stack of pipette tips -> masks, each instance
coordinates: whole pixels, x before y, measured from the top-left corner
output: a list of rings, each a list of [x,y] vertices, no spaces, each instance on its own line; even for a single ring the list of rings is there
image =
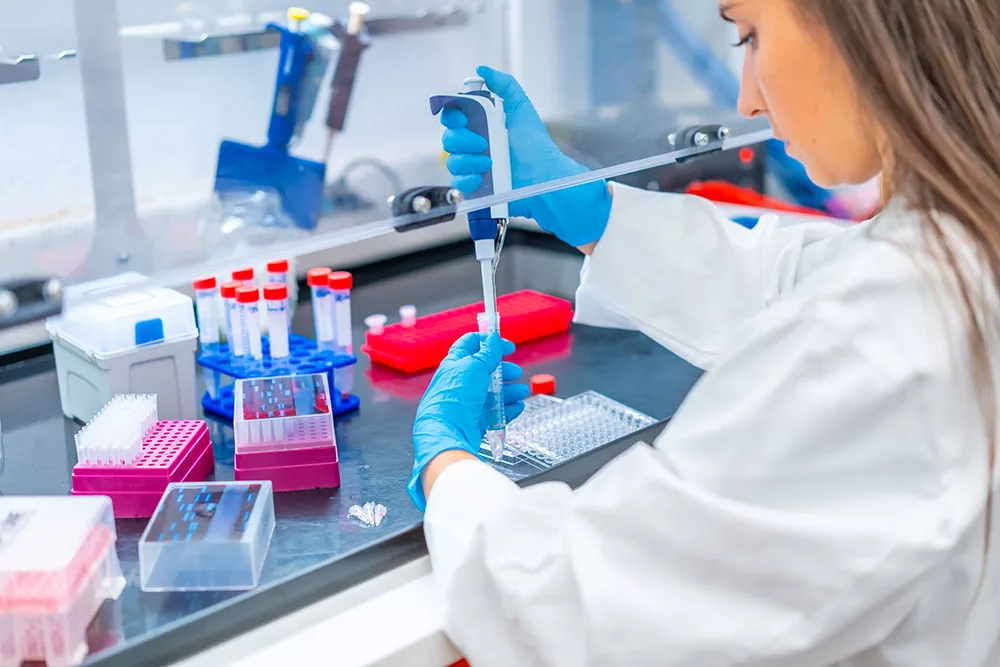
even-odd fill
[[[387,514],[387,508],[383,505],[372,502],[368,502],[363,505],[354,505],[349,508],[348,512],[349,516],[355,519],[366,527],[379,527]]]
[[[141,453],[144,438],[158,422],[156,395],[123,394],[114,396],[75,437],[78,463],[83,465],[120,466],[133,464]]]

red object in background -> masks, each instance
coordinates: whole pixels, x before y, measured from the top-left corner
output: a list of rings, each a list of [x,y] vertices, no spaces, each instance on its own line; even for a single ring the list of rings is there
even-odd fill
[[[417,318],[415,326],[405,327],[400,323],[386,326],[381,334],[368,333],[362,351],[369,355],[372,361],[406,373],[416,373],[434,368],[443,360],[452,344],[464,334],[478,331],[477,315],[485,309],[481,302],[458,308]],[[568,331],[573,315],[572,306],[568,301],[529,290],[525,290],[498,297],[501,336],[515,343],[531,341]]]
[[[556,390],[556,378],[549,374],[540,374],[532,377],[530,381],[531,394],[554,395]]]
[[[687,188],[686,193],[704,198],[719,203],[738,205],[817,216],[830,217],[827,213],[815,209],[789,204],[780,200],[760,194],[751,189],[740,187],[724,181],[693,182]]]

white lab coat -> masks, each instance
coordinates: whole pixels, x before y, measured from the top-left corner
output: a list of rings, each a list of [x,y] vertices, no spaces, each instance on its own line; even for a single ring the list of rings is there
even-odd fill
[[[578,320],[589,324],[632,325],[708,372],[697,384],[654,447],[639,445],[620,456],[575,493],[562,484],[545,484],[522,490],[485,464],[465,461],[444,471],[430,495],[425,524],[435,576],[447,608],[446,630],[474,666],[815,667],[981,667],[998,665],[1000,542],[994,543],[983,572],[988,446],[973,391],[956,300],[935,287],[929,266],[921,263],[917,216],[895,206],[877,221],[847,228],[820,222],[780,228],[767,220],[751,232],[729,221],[708,201],[616,186],[610,224],[586,267],[578,296]]]

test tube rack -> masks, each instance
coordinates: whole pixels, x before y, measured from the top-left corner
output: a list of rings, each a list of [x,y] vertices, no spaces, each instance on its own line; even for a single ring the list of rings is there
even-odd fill
[[[218,354],[201,353],[198,357],[198,363],[203,367],[228,378],[233,382],[243,379],[326,373],[331,389],[334,385],[334,370],[356,364],[358,356],[338,354],[328,351],[320,351],[315,341],[295,334],[289,334],[290,357],[277,364],[270,358],[270,343],[267,336],[262,337],[263,361],[259,367],[231,358],[227,344],[221,344]],[[206,413],[228,421],[233,421],[235,400],[233,383],[227,383],[219,387],[216,392],[207,391],[202,398],[202,407]],[[353,412],[360,407],[360,399],[355,395],[343,396],[342,392],[332,389],[332,415],[337,416]]]
[[[5,546],[0,558],[0,667],[18,667],[25,662],[44,662],[50,667],[71,667],[82,663],[88,652],[87,629],[105,601],[118,598],[125,586],[115,548],[116,536],[108,499],[102,498],[74,499],[70,498],[8,497],[0,505],[0,530]]]
[[[412,374],[436,368],[445,357],[451,345],[464,334],[478,332],[477,315],[485,310],[481,302],[420,317],[410,326],[398,323],[385,326],[381,333],[369,331],[366,335],[366,342],[361,348],[374,362],[408,374]],[[500,319],[501,336],[515,343],[523,343],[567,332],[573,319],[573,309],[569,301],[529,290],[524,290],[499,297],[497,303]]]
[[[277,492],[339,487],[340,483],[339,460],[332,414],[328,379],[324,373],[312,375],[238,380],[236,384],[237,411],[234,422],[235,441],[234,478],[239,481],[269,480]]]
[[[72,493],[76,496],[106,496],[111,497],[115,518],[147,518],[151,516],[169,484],[179,482],[197,482],[206,480],[214,467],[213,453],[207,425],[204,421],[160,421],[145,435],[140,455],[133,463],[125,465],[100,465],[76,464],[72,474]]]

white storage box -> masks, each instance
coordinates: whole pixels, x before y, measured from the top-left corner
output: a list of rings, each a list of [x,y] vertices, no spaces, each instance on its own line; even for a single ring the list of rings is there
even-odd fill
[[[195,393],[195,355],[198,335],[191,298],[176,291],[152,286],[133,273],[115,278],[80,286],[68,291],[64,313],[47,321],[46,326],[53,343],[62,407],[65,416],[87,422],[116,394],[156,394],[160,419],[187,420],[196,418],[197,403]]]

